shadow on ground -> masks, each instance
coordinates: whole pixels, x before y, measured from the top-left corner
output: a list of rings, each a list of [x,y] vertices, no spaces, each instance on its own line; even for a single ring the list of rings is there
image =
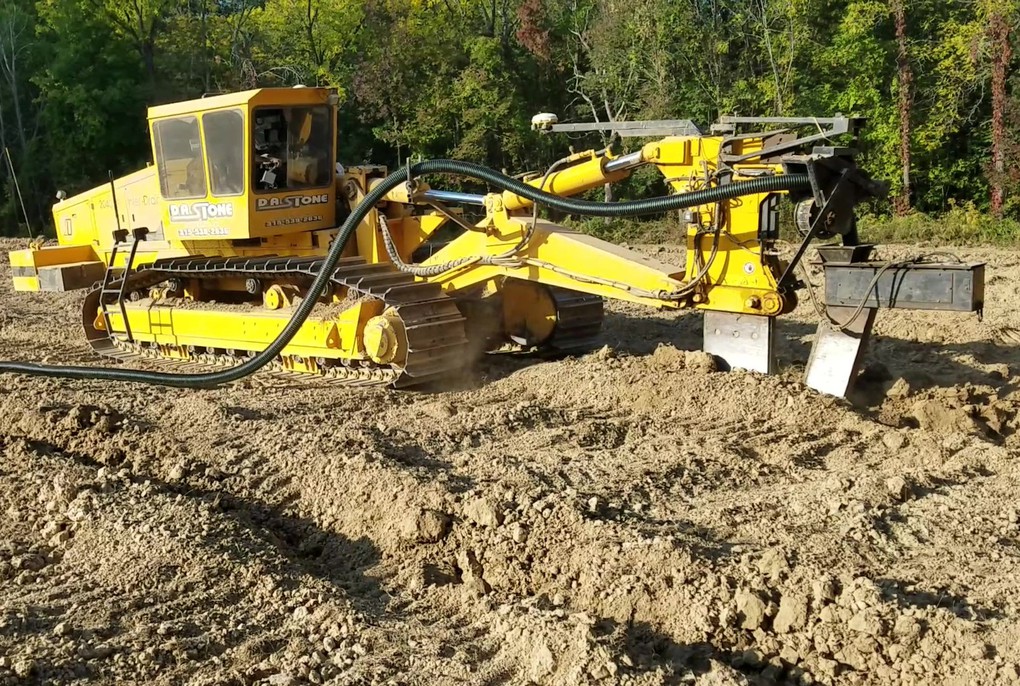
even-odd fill
[[[714,663],[732,667],[743,679],[742,683],[760,685],[782,683],[784,676],[795,681],[805,673],[794,667],[785,670],[761,661],[752,651],[745,652],[730,646],[708,642],[682,644],[644,622],[636,622],[627,626],[624,632],[624,651],[638,672],[656,670],[662,674],[664,684],[675,686],[692,682],[692,678],[710,673]]]

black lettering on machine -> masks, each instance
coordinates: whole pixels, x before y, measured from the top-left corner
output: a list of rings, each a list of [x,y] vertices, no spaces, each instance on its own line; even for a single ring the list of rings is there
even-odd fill
[[[313,215],[311,216],[283,218],[266,221],[265,226],[270,228],[284,226],[297,225],[324,221],[322,215]]]

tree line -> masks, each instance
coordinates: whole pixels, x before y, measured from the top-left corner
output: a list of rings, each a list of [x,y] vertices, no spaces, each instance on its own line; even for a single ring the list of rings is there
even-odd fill
[[[684,118],[706,126],[722,114],[828,116],[837,112],[869,118],[862,147],[867,170],[892,183],[892,199],[881,211],[938,213],[967,202],[997,217],[1020,217],[1020,109],[1013,70],[1019,0],[0,0],[0,141],[5,149],[0,170],[0,234],[26,231],[18,191],[36,231],[49,224],[49,207],[57,187],[73,193],[144,165],[150,157],[144,109],[150,105],[259,86],[328,85],[340,93],[340,159],[349,165],[368,162],[397,165],[411,158],[456,157],[516,173],[544,168],[570,144],[581,147],[605,142],[543,136],[530,130],[531,114],[556,111],[562,122]],[[625,193],[653,191],[658,179],[651,173],[634,178]]]

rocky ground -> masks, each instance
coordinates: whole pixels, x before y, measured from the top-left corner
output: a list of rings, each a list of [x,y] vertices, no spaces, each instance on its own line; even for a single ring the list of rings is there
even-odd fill
[[[1008,684],[1020,682],[1020,419],[1020,312],[1020,252],[981,249],[962,256],[989,262],[986,315],[886,312],[880,316],[867,372],[853,404],[813,393],[800,382],[816,316],[806,304],[782,325],[782,374],[723,373],[700,352],[700,317],[610,304],[603,350],[553,361],[491,355],[457,385],[430,393],[285,386],[259,377],[219,390],[189,391],[4,376],[0,386],[0,683],[389,684]],[[78,334],[79,294],[14,294],[6,265],[0,268],[0,358],[96,363]]]

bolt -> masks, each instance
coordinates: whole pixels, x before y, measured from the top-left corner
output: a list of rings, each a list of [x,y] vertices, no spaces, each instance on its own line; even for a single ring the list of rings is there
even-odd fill
[[[768,293],[763,298],[761,302],[764,311],[768,314],[775,314],[781,311],[783,307],[783,300],[775,293]]]
[[[745,302],[745,306],[747,309],[751,309],[758,310],[761,306],[761,299],[756,296],[750,296]]]

